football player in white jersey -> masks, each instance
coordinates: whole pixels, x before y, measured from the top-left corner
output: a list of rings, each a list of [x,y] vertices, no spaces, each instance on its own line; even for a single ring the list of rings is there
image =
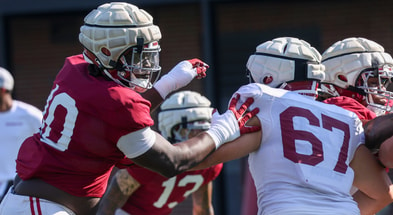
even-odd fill
[[[11,74],[7,69],[0,67],[0,203],[8,188],[13,184],[13,180],[15,176],[16,167],[15,162],[18,152],[20,146],[24,140],[26,138],[39,131],[39,127],[41,126],[42,116],[42,111],[34,106],[12,98],[12,93],[14,86],[14,80]]]
[[[258,198],[258,215],[276,215],[289,214],[293,215],[318,214],[352,215],[365,214],[374,214],[392,201],[389,189],[391,182],[383,168],[379,165],[371,153],[364,145],[364,133],[361,120],[353,113],[336,106],[316,101],[318,84],[324,77],[324,66],[320,63],[321,57],[317,50],[305,41],[289,37],[281,37],[258,45],[255,53],[250,56],[247,65],[252,83],[241,87],[235,94],[242,101],[248,97],[254,97],[254,103],[249,107],[261,109],[253,123],[262,127],[260,132],[245,135],[237,141],[226,144],[221,147],[196,168],[202,168],[221,162],[236,159],[249,154],[249,168],[254,181]],[[350,190],[353,183],[360,190],[351,197]]]

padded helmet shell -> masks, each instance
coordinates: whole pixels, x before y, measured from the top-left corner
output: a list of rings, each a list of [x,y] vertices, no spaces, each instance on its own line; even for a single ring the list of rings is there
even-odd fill
[[[320,81],[324,79],[324,67],[321,63],[320,65],[321,57],[320,53],[306,41],[291,37],[281,37],[262,43],[256,47],[256,53],[250,56],[246,65],[254,81],[258,83],[262,83],[274,87],[278,87],[282,84],[288,82],[295,81],[316,80]]]
[[[140,9],[132,4],[120,2],[116,2],[112,3],[107,3],[100,6],[96,9],[90,12],[84,19],[85,24],[80,29],[79,40],[84,47],[94,55],[97,59],[90,59],[85,56],[86,61],[96,63],[107,69],[115,69],[116,65],[123,53],[130,48],[138,45],[138,38],[143,38],[143,43],[148,44],[161,39],[161,33],[159,27],[153,24],[153,20],[152,16],[142,9]]]
[[[360,74],[363,70],[384,64],[393,64],[393,60],[390,54],[384,52],[384,48],[379,44],[373,41],[363,38],[359,38],[351,37],[335,43],[327,49],[322,55],[322,61],[326,68],[325,70],[326,76],[324,82],[333,84],[339,87],[346,89],[350,86],[357,87],[356,81],[357,81]]]
[[[158,115],[158,126],[162,136],[169,140],[174,138],[172,131],[173,127],[182,123],[186,120],[186,122],[190,122],[202,120],[211,121],[212,114],[213,108],[210,107],[211,103],[207,98],[196,92],[192,91],[181,91],[172,95],[164,101],[161,105],[161,110]]]
[[[393,77],[393,60],[390,54],[386,53],[381,45],[369,39],[358,37],[351,37],[337,42],[330,46],[322,55],[322,61],[326,68],[326,74],[325,85],[332,85],[331,89],[336,89],[336,94],[353,98],[362,103],[366,102],[368,105],[367,107],[379,115],[383,115],[386,111],[390,111],[393,100],[393,94],[385,89]],[[387,104],[381,104],[377,103],[372,95],[385,98]],[[374,86],[368,85],[369,78],[378,78],[378,84]],[[387,84],[382,80],[388,80]]]

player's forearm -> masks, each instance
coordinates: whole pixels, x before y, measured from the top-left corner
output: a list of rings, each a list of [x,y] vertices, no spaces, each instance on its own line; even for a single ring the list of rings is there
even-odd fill
[[[177,150],[185,152],[187,152],[184,157],[183,155],[180,159],[184,160],[184,162],[182,162],[184,166],[179,166],[182,172],[183,171],[188,170],[201,162],[209,155],[215,150],[215,146],[214,142],[211,138],[207,133],[200,133],[197,137],[182,143],[183,144],[176,144]],[[193,161],[189,162],[185,164],[186,161],[190,159],[191,157]],[[209,145],[210,143],[210,147],[206,147],[206,145]]]
[[[262,134],[261,131],[256,132],[243,135],[239,138],[231,142],[226,143],[221,146],[215,151],[200,163],[196,166],[189,170],[198,170],[210,167],[211,166],[216,165],[220,163],[224,163],[229,161],[238,159],[246,156],[250,153],[258,149],[261,143]]]
[[[217,148],[218,148],[223,144],[234,140],[248,133],[260,133],[260,126],[256,126],[248,125],[247,122],[255,116],[259,111],[258,107],[249,112],[246,111],[249,106],[253,103],[253,98],[248,98],[237,110],[236,105],[239,101],[240,95],[236,94],[231,100],[228,110],[222,114],[214,113],[212,117],[212,122],[210,127],[207,131],[199,133],[198,135],[186,141],[173,145],[170,143],[160,135],[156,135],[156,139],[154,144],[148,151],[141,155],[132,159],[136,163],[149,169],[159,173],[166,177],[172,177],[185,171],[193,167],[202,161]],[[260,143],[260,139],[256,140]]]
[[[362,191],[358,190],[353,196],[354,200],[358,203],[359,210],[360,208],[361,215],[374,215],[385,207],[390,203],[390,199],[389,198],[381,199],[373,199],[368,196],[364,193]]]
[[[206,132],[202,132],[195,137],[183,142],[173,145],[171,144],[161,136],[157,135],[156,143],[154,144],[152,148],[142,155],[132,159],[135,163],[158,173],[164,176],[169,178],[181,173],[193,167],[199,163],[215,149],[215,144],[212,138]]]
[[[379,165],[374,156],[370,152],[364,145],[360,145],[357,150],[350,164],[351,167],[354,171],[355,175],[353,182],[353,186],[357,187],[358,191],[353,195],[355,201],[357,202],[362,214],[373,214],[380,210],[387,205],[393,200],[392,183],[385,169]]]

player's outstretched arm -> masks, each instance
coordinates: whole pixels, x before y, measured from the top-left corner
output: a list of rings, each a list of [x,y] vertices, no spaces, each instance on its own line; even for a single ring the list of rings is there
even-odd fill
[[[115,214],[116,209],[123,207],[123,206],[134,191],[136,191],[140,186],[139,182],[137,181],[128,173],[126,169],[119,169],[112,178],[110,183],[102,199],[101,198],[98,210],[97,215],[104,215]]]
[[[246,126],[247,121],[258,113],[258,109],[253,110],[250,112],[246,112],[247,108],[254,102],[252,98],[247,99],[244,103],[240,105],[238,109],[236,107],[240,97],[237,95],[232,98],[229,109],[225,113],[221,115],[217,113],[213,114],[211,126],[208,131],[199,133],[197,136],[180,143],[172,145],[164,138],[156,132],[152,133],[152,135],[156,135],[156,140],[152,147],[145,153],[137,157],[131,159],[136,163],[159,173],[167,177],[171,177],[187,170],[193,167],[199,163],[207,156],[217,148],[223,144],[238,138],[242,134],[250,133],[260,130],[260,126]]]
[[[209,67],[206,63],[196,58],[192,59],[186,60],[180,62],[166,74],[159,79],[154,85],[155,86],[142,94],[144,98],[151,102],[151,112],[155,110],[160,105],[167,95],[181,88],[186,86],[195,78],[200,79],[206,77],[206,72]]]
[[[241,137],[233,141],[227,143],[221,146],[215,151],[196,166],[190,170],[197,170],[207,168],[211,166],[237,159],[241,158],[248,155],[248,154],[257,150],[260,146],[262,138],[262,130],[259,131],[242,135]],[[246,125],[260,126],[260,122],[258,118],[254,116]]]
[[[392,183],[384,168],[379,165],[376,159],[364,145],[360,145],[357,150],[353,159],[349,165],[353,168],[355,174],[354,181],[353,185],[359,189],[353,196],[355,201],[357,202],[362,215],[374,214],[376,213],[393,201]]]

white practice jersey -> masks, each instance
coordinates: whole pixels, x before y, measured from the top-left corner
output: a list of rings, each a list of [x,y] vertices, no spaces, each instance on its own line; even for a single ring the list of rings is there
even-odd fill
[[[0,112],[0,181],[0,188],[2,184],[14,178],[16,174],[16,162],[15,162],[20,146],[25,139],[30,136],[39,131],[39,127],[41,126],[42,116],[42,111],[35,107],[31,105],[17,100],[13,100],[12,108],[8,111],[4,112]],[[0,189],[0,196],[2,194]]]
[[[262,132],[263,136],[260,148],[249,155],[249,168],[257,188],[259,215],[293,214],[324,214],[345,215],[360,214],[357,204],[350,195],[350,189],[355,175],[349,165],[358,146],[364,142],[364,134],[361,122],[355,114],[333,105],[324,104],[293,92],[274,88],[260,84],[250,84],[240,88],[237,93],[241,94],[242,102],[247,97],[254,97],[255,101],[250,108],[260,107],[260,111],[257,115],[262,125]]]

